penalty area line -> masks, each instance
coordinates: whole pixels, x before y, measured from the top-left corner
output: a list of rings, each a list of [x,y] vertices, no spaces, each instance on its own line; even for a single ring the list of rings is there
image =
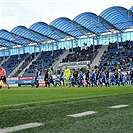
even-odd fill
[[[0,128],[0,133],[8,133],[17,131],[31,128],[38,127],[44,125],[41,123],[26,123],[28,124],[24,124],[12,127],[8,127],[1,129]]]

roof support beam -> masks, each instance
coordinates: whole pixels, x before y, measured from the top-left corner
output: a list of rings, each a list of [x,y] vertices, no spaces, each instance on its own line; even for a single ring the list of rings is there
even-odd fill
[[[89,32],[93,34],[97,34],[97,33],[91,30],[90,30],[84,26],[74,21],[73,22],[82,27]],[[79,31],[81,30],[78,28],[76,28],[80,30]]]
[[[100,18],[107,22],[107,24],[108,24],[116,30],[121,31],[121,30],[116,27],[108,21],[102,17],[100,15],[99,18]],[[103,24],[103,25],[108,31],[108,27],[107,29],[106,25]]]
[[[28,30],[40,35],[45,37],[51,40],[53,40],[58,41],[56,40],[55,39],[50,37],[38,32],[31,29],[28,29]]]
[[[76,39],[76,37],[70,34],[59,29],[51,25],[48,25],[54,29],[57,29],[55,30],[59,31],[63,33]],[[58,35],[57,32],[56,35]],[[55,34],[54,30],[53,31]],[[62,37],[61,39],[63,39]],[[60,37],[60,36],[59,35],[59,37]]]
[[[16,45],[16,43],[10,41],[2,38],[0,38],[0,39],[6,41],[4,42],[0,42],[0,44],[2,43],[3,44],[4,43],[5,45],[5,42],[14,43],[12,44]],[[9,48],[13,46],[4,45],[1,45],[0,46],[4,47],[8,47]]]
[[[23,44],[14,42],[14,41],[3,38],[0,38],[1,39],[5,40],[5,41],[9,42],[20,45],[24,45]]]
[[[10,32],[10,33],[22,38],[27,40],[31,42],[37,43],[39,43],[33,40],[20,35],[12,32]]]

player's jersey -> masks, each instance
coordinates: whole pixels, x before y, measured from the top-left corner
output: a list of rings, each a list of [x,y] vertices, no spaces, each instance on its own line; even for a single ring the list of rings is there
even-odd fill
[[[83,79],[83,74],[80,74],[79,76],[79,80],[82,81]]]
[[[105,71],[106,79],[109,79],[109,71]]]
[[[92,72],[90,76],[91,81],[94,81],[96,77],[96,76],[95,72]]]
[[[122,74],[121,75],[120,73],[119,78],[121,81],[124,79],[124,75]]]
[[[64,72],[62,70],[60,73],[60,79],[62,79],[64,74]]]
[[[6,72],[4,68],[3,67],[1,71],[0,72],[1,77],[2,76],[6,76]]]
[[[114,73],[115,79],[116,80],[118,80],[118,72],[116,72]]]
[[[55,81],[59,82],[57,81],[59,81],[59,76],[56,76]]]
[[[53,81],[53,76],[51,74],[49,77],[50,81]]]
[[[78,72],[76,70],[73,74],[73,78],[78,79]]]
[[[115,81],[115,78],[113,74],[110,76],[110,79],[112,82]]]
[[[66,68],[68,69],[65,69],[64,74],[67,79],[70,75],[71,74],[70,69]]]
[[[106,76],[104,75],[102,75],[102,82],[104,82],[105,84],[106,80]]]
[[[86,70],[85,75],[85,79],[88,80],[89,78],[90,71],[88,70]]]
[[[46,81],[48,81],[49,74],[47,69],[45,72],[44,79]]]
[[[56,74],[55,81],[56,86],[57,84],[60,85],[59,78],[58,74],[57,76]]]
[[[35,80],[38,80],[39,76],[39,71],[37,69],[35,72]]]

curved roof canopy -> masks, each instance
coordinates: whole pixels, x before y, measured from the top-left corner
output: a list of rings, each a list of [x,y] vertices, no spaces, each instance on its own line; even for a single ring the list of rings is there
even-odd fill
[[[113,7],[108,8],[101,13],[100,16],[106,20],[111,24],[115,26],[118,30],[122,31],[131,27],[132,25],[132,12],[123,7],[117,6]]]
[[[18,26],[14,28],[9,32],[6,30],[0,30],[0,46],[9,47],[11,47],[15,45],[27,45],[31,43],[35,43],[39,44],[43,43],[47,43],[50,41],[55,42],[60,41],[68,37],[75,39],[80,38],[81,36],[94,34],[97,35],[101,35],[101,34],[112,30],[116,30],[120,32],[124,32],[124,31],[133,27],[133,5],[129,10],[123,7],[118,6],[114,6],[104,10],[99,16],[94,13],[90,12],[85,12],[78,15],[72,20],[68,19],[70,18],[62,17],[58,18],[52,21],[49,25],[44,22],[37,22],[33,24],[28,28],[24,26]]]

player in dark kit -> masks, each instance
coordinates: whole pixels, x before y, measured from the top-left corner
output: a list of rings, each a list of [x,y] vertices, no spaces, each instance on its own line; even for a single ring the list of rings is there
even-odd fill
[[[115,73],[114,73],[116,85],[120,85],[119,84],[118,80],[119,76],[118,70],[115,70]]]
[[[64,76],[64,72],[61,67],[60,72],[60,74],[59,79],[61,87],[62,85],[65,86]]]
[[[100,72],[98,67],[97,67],[95,72],[96,74],[96,81],[97,87],[100,83]]]
[[[78,71],[76,71],[73,67],[73,77],[75,84],[74,82],[74,86],[77,85],[78,85]]]
[[[46,67],[45,69],[44,67],[45,74],[44,75],[45,87],[48,87],[49,77],[49,72]]]
[[[86,67],[85,76],[86,83],[86,87],[88,87],[88,84],[90,87],[90,81],[89,80],[90,76],[90,72],[88,68],[89,67]]]
[[[107,68],[105,72],[106,80],[106,86],[109,86],[109,80],[110,76],[109,78],[109,72]]]
[[[133,85],[133,70],[131,68],[130,71],[130,84]]]

